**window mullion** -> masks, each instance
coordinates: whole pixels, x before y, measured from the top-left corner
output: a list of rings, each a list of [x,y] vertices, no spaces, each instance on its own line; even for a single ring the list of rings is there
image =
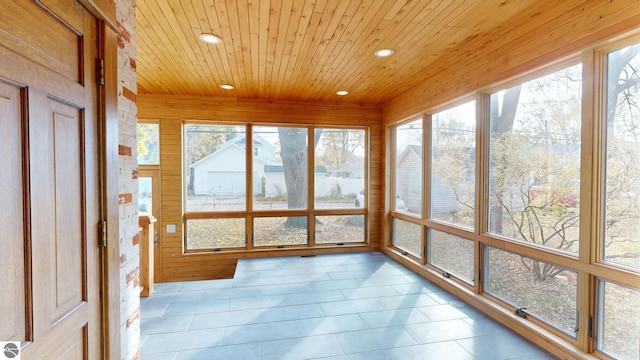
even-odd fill
[[[315,150],[317,145],[316,142],[320,140],[315,138],[316,130],[313,126],[308,128],[307,157],[307,205],[309,212],[307,234],[307,242],[308,246],[315,246],[315,225],[316,221],[314,212],[315,206]]]
[[[476,177],[475,198],[476,204],[474,232],[479,235],[487,232],[488,216],[488,161],[489,107],[489,94],[480,93],[476,97]],[[475,262],[474,273],[476,278],[474,282],[474,292],[480,295],[483,291],[484,280],[481,278],[484,265],[483,246],[478,237],[474,242],[474,264]]]
[[[422,156],[423,160],[422,191],[423,196],[422,197],[421,218],[423,222],[430,216],[431,208],[430,204],[431,202],[431,160],[432,133],[432,116],[428,113],[423,113],[423,143]],[[422,253],[422,264],[425,265],[429,263],[429,233],[430,229],[425,224],[421,235]]]
[[[582,140],[581,150],[580,227],[579,262],[587,266],[582,269],[588,269],[590,264],[594,263],[597,259],[598,245],[593,240],[600,237],[601,229],[600,223],[602,204],[603,165],[602,152],[602,106],[604,79],[606,75],[600,59],[595,51],[585,51],[582,60],[583,66],[582,120],[582,127],[581,134]],[[578,275],[578,296],[577,300],[578,316],[577,346],[581,351],[588,352],[593,351],[593,343],[590,332],[592,318],[594,314],[595,298],[592,273],[579,270]]]
[[[245,198],[247,214],[245,224],[245,246],[247,250],[251,250],[254,248],[253,231],[254,227],[253,208],[254,191],[253,190],[253,173],[254,175],[253,166],[253,142],[253,125],[249,123],[246,126],[246,135],[245,158],[246,163],[245,168],[247,169],[246,174],[246,180],[245,184],[246,188],[246,196]]]

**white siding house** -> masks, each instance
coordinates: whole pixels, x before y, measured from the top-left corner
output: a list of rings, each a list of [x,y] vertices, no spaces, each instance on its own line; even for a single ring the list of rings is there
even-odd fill
[[[246,165],[245,154],[246,143],[245,136],[238,136],[223,145],[220,149],[192,164],[194,180],[194,195],[200,195],[241,196],[245,194]],[[253,194],[262,194],[262,179],[266,177],[265,166],[281,166],[275,155],[275,147],[259,136],[254,136],[253,155],[254,170],[253,177]]]
[[[191,165],[194,177],[193,190],[194,195],[239,196],[245,196],[246,170],[245,152],[246,146],[245,136],[239,136],[224,144],[221,148]],[[287,194],[282,162],[276,157],[276,147],[261,137],[254,134],[253,141],[253,194],[274,197]],[[315,177],[316,185],[315,192],[316,196],[324,196],[326,192],[326,172],[316,170]]]
[[[417,145],[409,145],[398,155],[397,164],[397,172],[396,185],[398,190],[397,194],[404,202],[409,210],[415,212],[420,211],[422,204],[421,192],[422,180],[422,147]],[[440,177],[432,175],[431,180],[431,197],[432,195],[431,209],[432,213],[444,213],[460,210],[460,205],[456,199],[455,195],[449,186],[441,181]]]

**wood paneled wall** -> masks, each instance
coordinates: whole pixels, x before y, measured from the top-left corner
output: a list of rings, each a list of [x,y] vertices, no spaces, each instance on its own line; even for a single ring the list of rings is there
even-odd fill
[[[504,80],[558,60],[590,47],[595,43],[629,31],[637,30],[640,23],[640,2],[633,0],[610,1],[600,0],[566,0],[562,6],[549,5],[543,12],[514,18],[504,26],[475,38],[454,51],[429,70],[430,75],[426,81],[385,104],[384,109],[384,124],[394,123],[480,90]]]
[[[384,188],[384,148],[381,106],[354,104],[327,104],[277,101],[160,95],[139,95],[137,103],[139,121],[152,121],[160,123],[161,215],[162,223],[159,230],[161,246],[155,254],[162,257],[162,281],[170,281],[221,278],[232,276],[238,258],[245,257],[291,255],[329,252],[366,251],[378,249],[380,245]],[[280,123],[314,125],[368,126],[370,135],[369,232],[370,246],[344,246],[333,248],[260,250],[251,252],[241,251],[227,251],[203,254],[183,254],[182,211],[182,151],[181,128],[182,120],[206,120],[261,123]],[[166,233],[166,224],[177,224],[177,231],[173,234]]]

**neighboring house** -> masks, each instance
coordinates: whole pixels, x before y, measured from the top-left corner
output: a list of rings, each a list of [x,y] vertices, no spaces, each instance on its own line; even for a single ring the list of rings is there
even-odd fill
[[[244,196],[246,192],[245,186],[246,178],[245,160],[246,139],[243,134],[230,140],[216,151],[192,164],[194,180],[194,195]],[[276,156],[276,147],[258,135],[253,135],[253,194],[271,197],[286,195],[286,187],[282,162]],[[316,196],[322,196],[326,193],[325,186],[326,170],[317,168],[315,173],[316,183]]]
[[[341,178],[354,178],[363,179],[365,174],[364,158],[359,157],[352,160],[335,166],[329,169],[328,172],[330,177]]]
[[[246,162],[245,156],[246,140],[244,135],[240,135],[227,142],[218,150],[194,163],[190,166],[193,170],[194,182],[194,195],[213,195],[236,196],[245,194]],[[276,158],[274,146],[258,135],[253,136],[253,161],[254,165],[253,180],[253,194],[263,194],[262,179],[266,177],[265,168],[270,166],[274,167],[283,165]]]
[[[396,163],[397,171],[396,186],[397,194],[404,202],[408,210],[412,212],[419,212],[422,204],[421,192],[422,180],[422,147],[418,145],[408,145],[398,156]],[[449,186],[441,181],[438,176],[431,176],[431,194],[432,198],[431,207],[432,214],[441,213],[446,213],[460,210],[460,205],[457,201],[455,195]]]

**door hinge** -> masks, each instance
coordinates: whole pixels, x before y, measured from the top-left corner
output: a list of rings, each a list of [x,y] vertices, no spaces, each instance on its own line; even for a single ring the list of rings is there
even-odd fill
[[[105,72],[104,59],[96,59],[96,81],[97,85],[102,86],[106,85],[105,84]]]
[[[107,247],[107,222],[103,220],[98,223],[98,238],[99,246],[106,247]]]

